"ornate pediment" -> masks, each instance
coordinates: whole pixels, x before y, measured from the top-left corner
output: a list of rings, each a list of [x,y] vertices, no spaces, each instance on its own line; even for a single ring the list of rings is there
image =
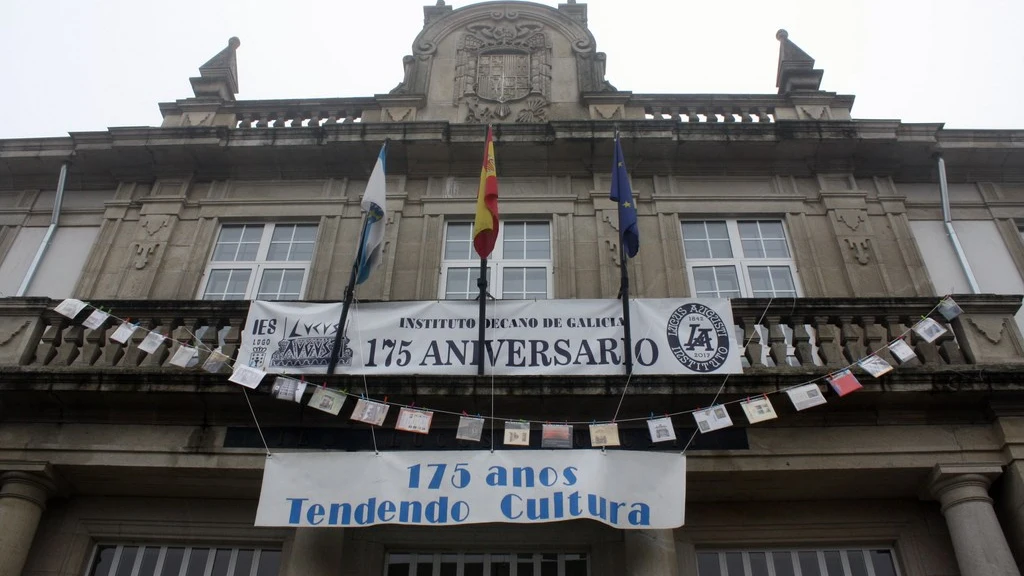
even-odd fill
[[[494,23],[475,23],[466,26],[457,43],[455,86],[455,105],[466,104],[466,122],[482,122],[514,118],[519,122],[534,122],[546,120],[544,110],[550,100],[551,72],[551,44],[542,24],[534,22],[505,22]]]

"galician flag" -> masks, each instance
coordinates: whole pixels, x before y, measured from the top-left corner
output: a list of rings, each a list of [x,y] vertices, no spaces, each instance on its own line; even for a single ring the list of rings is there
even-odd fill
[[[610,199],[618,203],[619,232],[626,255],[631,258],[636,256],[639,246],[639,236],[636,207],[634,202],[627,170],[618,136],[616,133],[614,149],[614,159]]]
[[[495,245],[499,230],[498,197],[498,185],[496,175],[494,150],[491,127],[488,125],[483,163],[478,191],[475,220],[473,230],[473,239],[475,250],[481,258],[487,258],[491,253]]]
[[[381,149],[377,161],[371,174],[360,205],[367,213],[367,218],[360,244],[360,252],[358,256],[359,265],[356,284],[360,284],[367,280],[374,268],[380,263],[384,240],[386,215],[386,194],[385,171],[386,143]]]

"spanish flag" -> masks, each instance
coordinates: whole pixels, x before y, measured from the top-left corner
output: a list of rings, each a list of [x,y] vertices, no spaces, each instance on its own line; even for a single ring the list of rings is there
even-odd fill
[[[473,239],[475,250],[481,258],[487,258],[493,250],[499,231],[498,200],[498,187],[496,175],[494,150],[491,127],[488,125],[485,147],[485,152],[478,191],[475,220],[473,230]]]

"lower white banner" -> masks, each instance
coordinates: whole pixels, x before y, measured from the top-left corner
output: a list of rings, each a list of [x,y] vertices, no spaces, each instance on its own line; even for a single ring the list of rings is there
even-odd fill
[[[489,375],[624,375],[624,325],[620,300],[561,300],[488,302],[485,326],[485,373]],[[406,374],[473,375],[477,374],[479,305],[469,301],[419,301],[361,304],[352,307],[337,369],[339,374]],[[636,299],[630,301],[634,374],[675,374],[742,373],[740,351],[734,338],[731,305],[727,299]],[[255,301],[251,304],[237,361],[270,373],[325,373],[343,304],[326,304]]]
[[[675,528],[684,525],[686,459],[678,453],[582,450],[562,451],[438,451],[327,453],[277,453],[267,458],[255,526],[328,527],[398,524],[442,526],[493,522],[510,523],[539,523],[589,518],[620,529]]]

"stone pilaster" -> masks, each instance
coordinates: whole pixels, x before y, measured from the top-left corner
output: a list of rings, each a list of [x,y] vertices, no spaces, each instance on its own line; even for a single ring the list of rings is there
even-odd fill
[[[997,574],[1008,576],[1020,576],[1020,572],[1011,553],[1007,540],[996,516],[992,500],[987,493],[992,481],[1002,473],[1002,467],[994,465],[936,465],[929,480],[929,491],[934,498],[938,499],[950,533],[961,576],[986,576]]]
[[[344,528],[297,528],[293,537],[288,543],[283,565],[280,572],[281,576],[335,576],[342,572],[342,554],[344,535]]]
[[[8,471],[0,475],[0,544],[0,576],[20,576],[32,545],[47,500],[55,489],[54,483],[45,475],[30,472]]]
[[[679,576],[673,531],[668,529],[649,530],[624,530],[625,540],[626,572],[628,576]]]

